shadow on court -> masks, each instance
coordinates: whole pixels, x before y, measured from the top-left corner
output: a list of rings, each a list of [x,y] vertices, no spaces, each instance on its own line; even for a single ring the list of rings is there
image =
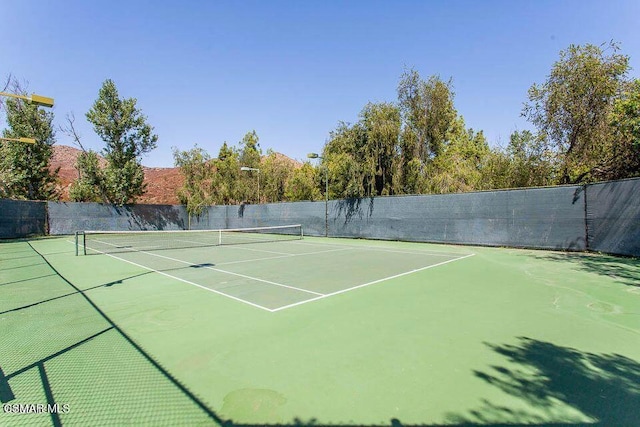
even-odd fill
[[[61,350],[49,355],[8,374],[5,374],[0,368],[0,403],[9,403],[17,398],[9,384],[10,380],[28,372],[33,369],[37,369],[44,393],[47,405],[53,405],[56,403],[54,399],[48,375],[45,367],[45,363],[58,357],[62,356],[66,353],[99,336],[112,329],[111,327],[102,330],[84,339],[74,343],[66,347]],[[51,420],[53,426],[61,426],[62,424],[58,413],[51,413]]]
[[[502,406],[485,399],[482,406],[465,414],[450,413],[447,417],[447,423],[442,425],[470,426],[474,425],[493,426],[541,425],[548,426],[640,426],[640,363],[618,354],[595,354],[524,337],[520,337],[517,345],[484,343],[493,351],[505,358],[506,366],[492,366],[488,371],[475,371],[474,375],[479,379],[499,389],[507,394],[521,399],[531,411]],[[594,421],[586,422],[578,420],[572,423],[566,413],[566,407],[579,412]],[[298,420],[290,424],[273,424],[283,426],[321,426],[326,425],[313,420]],[[393,419],[387,425],[393,427],[416,425],[433,426],[441,424],[404,424],[401,420]],[[227,422],[227,426],[252,427],[258,425]],[[559,414],[558,405],[560,401],[565,407],[565,415]],[[567,422],[553,422],[554,418],[567,420]],[[341,427],[352,426],[347,423]],[[341,424],[328,424],[334,426]]]
[[[640,424],[640,363],[618,354],[594,354],[520,336],[518,345],[498,345],[485,343],[489,348],[502,356],[509,362],[509,367],[493,365],[489,371],[474,371],[476,377],[512,396],[522,399],[529,407],[537,409],[536,414],[521,410],[516,410],[491,403],[485,399],[482,407],[471,411],[466,416],[450,415],[451,422],[466,424],[490,424],[496,422],[510,424],[545,424],[545,419],[538,413],[553,414],[559,401],[605,426],[635,426]]]
[[[4,267],[3,266],[2,271],[8,271],[22,269],[28,269],[42,265],[43,264],[39,262],[31,264],[23,265],[22,265],[11,267]]]
[[[65,403],[65,390],[74,400],[83,399],[84,413],[42,415],[53,425],[94,425],[118,415],[120,423],[168,425],[215,425],[242,427],[265,425],[242,423],[226,420],[185,386],[111,320],[92,300],[87,292],[98,287],[117,286],[129,279],[151,273],[144,273],[81,290],[67,281],[73,292],[55,299],[76,295],[82,298],[80,302],[95,315],[94,330],[61,345],[61,349],[42,355],[10,372],[0,369],[0,399],[2,403],[25,402],[24,391],[19,384],[22,376],[31,374],[37,376],[40,393],[26,393],[30,396],[44,395],[48,404]],[[504,366],[493,366],[484,371],[473,372],[476,378],[522,401],[537,413],[510,408],[485,400],[481,407],[464,413],[449,413],[446,425],[486,425],[493,426],[536,425],[559,426],[596,425],[639,425],[638,410],[640,406],[640,363],[617,354],[594,354],[523,337],[514,345],[485,344],[505,360]],[[553,416],[559,402],[593,419],[594,423],[556,423],[546,421],[568,417]],[[287,423],[266,425],[279,426],[330,426],[355,427],[362,424],[324,424],[315,419],[294,419]],[[408,424],[399,419],[390,419],[388,423],[378,424],[399,427],[416,425],[435,426],[441,424]],[[43,257],[55,275],[59,273]],[[208,264],[180,268],[202,268]],[[322,408],[318,408],[318,417],[322,417]],[[67,382],[66,376],[75,377]],[[541,418],[540,412],[549,415]]]
[[[21,306],[2,311],[0,311],[0,315],[26,309],[45,303],[65,298],[96,289],[106,287],[112,287],[118,285],[123,285],[126,281],[154,273],[154,271],[146,271],[141,273],[98,285],[83,289],[79,289],[75,291],[29,303]],[[191,268],[205,268],[213,264],[200,264],[198,265],[177,267],[155,270],[158,272],[166,272],[179,270],[183,270]],[[50,273],[50,274],[7,283],[1,283],[0,286],[5,285],[39,279],[49,277],[60,276],[56,273]]]
[[[574,254],[568,253],[558,254],[554,254],[536,255],[536,258],[549,261],[573,264],[578,268],[584,271],[597,274],[611,278],[625,285],[629,286],[640,287],[640,259],[617,257],[605,255]]]
[[[0,286],[12,285],[17,283],[21,283],[31,281],[45,278],[49,277],[53,277],[57,275],[54,274],[47,274],[45,275],[37,276],[13,281],[0,283]]]
[[[62,278],[74,292],[48,300],[41,301],[3,313],[10,325],[19,325],[21,314],[28,316],[51,316],[49,330],[35,338],[25,337],[20,345],[30,351],[2,348],[5,355],[0,372],[0,404],[75,404],[75,410],[68,413],[34,414],[0,414],[0,425],[28,423],[43,424],[48,417],[51,426],[103,424],[107,419],[112,424],[134,424],[177,425],[183,422],[187,425],[223,424],[223,420],[176,379],[109,318],[92,300],[86,292],[97,287],[113,286],[145,273],[82,290],[67,280],[43,257],[51,271]],[[43,303],[75,295],[76,299],[64,305],[66,311],[29,311],[29,308],[49,306]],[[11,330],[1,342],[20,342],[21,330]],[[84,322],[76,328],[70,322],[69,313],[79,313]]]

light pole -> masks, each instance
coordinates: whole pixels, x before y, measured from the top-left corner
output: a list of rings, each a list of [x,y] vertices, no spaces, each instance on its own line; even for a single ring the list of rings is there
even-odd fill
[[[328,237],[328,168],[325,164],[325,221],[325,237]],[[310,153],[306,156],[311,159],[320,159],[324,160],[324,158],[316,153]]]
[[[49,107],[53,107],[54,103],[54,99],[52,98],[42,96],[34,94],[30,96],[20,95],[8,93],[0,92],[0,96],[3,96],[15,98],[22,99],[27,101],[38,106]]]
[[[20,138],[0,138],[1,141],[15,142],[26,143],[35,144],[36,140],[33,138],[28,138],[22,137]]]
[[[246,167],[247,166],[243,166],[239,169],[242,171],[257,171],[258,179],[257,178],[258,186],[258,198],[257,202],[259,205],[260,201],[260,169],[256,168]]]
[[[14,98],[25,100],[37,106],[49,107],[53,107],[55,99],[34,94],[30,96],[20,95],[2,92],[0,92],[0,96],[4,96]],[[33,138],[22,137],[20,138],[0,138],[0,141],[5,141],[25,143],[35,144],[36,140]]]

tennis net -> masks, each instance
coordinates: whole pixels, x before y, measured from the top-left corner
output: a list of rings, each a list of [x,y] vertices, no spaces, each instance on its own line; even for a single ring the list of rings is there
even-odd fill
[[[230,229],[208,230],[127,231],[80,231],[76,233],[76,254],[105,254],[112,253],[205,247],[224,245],[246,244],[295,240],[303,238],[303,232],[302,225],[293,225]]]

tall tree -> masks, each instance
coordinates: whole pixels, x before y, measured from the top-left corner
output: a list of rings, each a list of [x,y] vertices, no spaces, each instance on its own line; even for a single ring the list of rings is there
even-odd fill
[[[295,169],[291,160],[284,157],[269,149],[266,156],[262,160],[260,167],[261,171],[261,197],[266,203],[283,201],[285,199],[286,185],[293,174]]]
[[[431,159],[437,156],[445,147],[447,136],[456,119],[457,115],[453,102],[454,96],[451,80],[445,82],[439,76],[433,75],[425,82],[416,70],[411,69],[405,71],[401,78],[397,89],[399,104],[406,125],[413,136],[415,143],[412,147],[416,152],[404,154],[408,158],[418,157],[424,165]]]
[[[101,167],[98,155],[95,151],[90,150],[81,152],[76,159],[76,166],[79,176],[72,184],[69,193],[72,201],[97,202],[106,201],[110,199],[107,193],[107,187],[104,182],[105,174]]]
[[[238,184],[240,177],[240,163],[238,151],[225,142],[220,149],[218,156],[213,162],[215,170],[212,183],[213,191],[213,201],[217,204],[233,204],[240,201],[242,196],[238,188]]]
[[[259,143],[259,138],[255,130],[245,134],[239,145],[239,159],[241,166],[256,169],[260,169],[262,152]],[[249,171],[251,172],[243,172],[236,184],[239,198],[242,201],[254,201],[259,203],[259,194],[258,181],[261,177],[257,175],[263,172]]]
[[[395,171],[398,166],[395,161],[399,150],[399,137],[401,129],[400,112],[395,105],[388,103],[368,103],[360,113],[360,120],[354,126],[342,122],[330,135],[330,139],[325,146],[322,167],[327,167],[329,172],[330,194],[334,197],[356,197],[395,194],[394,179]]]
[[[472,129],[466,129],[463,117],[457,117],[446,137],[447,142],[438,156],[425,168],[425,185],[427,193],[446,193],[470,191],[483,189],[483,174],[485,165],[490,152],[488,144],[482,132],[476,132]]]
[[[556,179],[556,169],[555,160],[546,140],[539,134],[535,135],[527,130],[520,132],[513,132],[506,150],[506,154],[509,160],[509,166],[507,186],[512,188],[527,187],[551,185]]]
[[[567,49],[560,52],[560,59],[554,64],[547,80],[541,85],[534,84],[529,90],[529,102],[524,105],[523,114],[536,127],[543,138],[550,142],[557,154],[561,165],[559,183],[577,183],[594,179],[599,171],[610,159],[609,155],[613,141],[613,132],[610,121],[615,99],[624,87],[629,66],[629,58],[619,53],[618,46],[613,42],[603,46],[596,46],[589,44],[582,46],[572,45]]]
[[[361,157],[366,140],[366,135],[363,126],[359,123],[352,126],[346,123],[340,123],[337,128],[330,133],[330,137],[324,148],[322,166],[328,169],[329,183],[329,198],[347,198],[362,197],[370,195],[372,177],[371,168],[368,161]]]
[[[602,177],[605,179],[613,179],[626,178],[640,176],[640,79],[635,79],[629,83],[619,98],[615,101],[612,113],[610,118],[612,126],[614,130],[614,143],[611,152],[611,160],[607,168],[602,169]]]
[[[93,126],[94,130],[106,144],[102,152],[107,162],[107,167],[99,170],[97,179],[91,179],[91,174],[80,168],[80,172],[88,185],[99,189],[95,192],[103,196],[105,202],[121,205],[135,202],[136,198],[145,193],[143,169],[141,163],[141,156],[149,152],[155,148],[158,137],[153,132],[153,128],[147,123],[147,119],[136,106],[137,100],[133,98],[121,99],[113,81],[106,80],[99,91],[98,98],[86,115],[87,119]],[[79,162],[78,167],[83,167]]]
[[[292,174],[285,184],[285,199],[289,201],[312,201],[321,199],[322,196],[318,187],[318,176],[320,175],[324,177],[324,173],[314,168],[309,162],[305,162],[302,167],[293,170]]]
[[[400,112],[396,106],[390,103],[368,103],[360,114],[362,126],[364,130],[366,139],[362,149],[361,157],[367,170],[368,183],[371,187],[366,193],[374,195],[388,195],[394,193],[393,181],[395,168],[399,150],[399,138],[401,129]]]
[[[431,164],[445,151],[451,134],[457,118],[457,112],[454,106],[454,96],[451,79],[446,82],[436,75],[431,76],[427,81],[423,80],[417,71],[412,68],[404,72],[400,79],[397,90],[398,96],[398,103],[402,116],[402,129],[399,142],[400,152],[400,159],[396,162],[394,187],[398,192],[408,194],[417,194],[431,191],[429,181],[432,177],[427,175],[428,170],[434,168]]]
[[[177,191],[177,195],[181,203],[185,205],[189,215],[200,215],[206,206],[212,204],[214,199],[212,186],[213,182],[213,169],[209,154],[202,148],[195,145],[191,150],[179,150],[173,147],[174,165],[179,168],[184,180],[182,187]]]
[[[43,110],[35,105],[16,99],[9,99],[4,103],[8,128],[3,130],[3,137],[8,138],[18,138],[22,137],[35,138],[37,143],[31,144],[16,142],[0,142],[0,197],[34,200],[52,200],[57,198],[55,187],[58,170],[50,170],[50,163],[53,152],[52,146],[55,142],[55,132],[52,125],[54,116],[53,112]],[[14,83],[14,91],[21,95],[25,94],[17,83]]]

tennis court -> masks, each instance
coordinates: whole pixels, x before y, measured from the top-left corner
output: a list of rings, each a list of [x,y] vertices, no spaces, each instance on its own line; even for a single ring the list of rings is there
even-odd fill
[[[246,241],[214,244],[201,241],[197,234],[167,233],[144,242],[149,233],[125,241],[115,236],[82,236],[77,245],[73,236],[2,242],[0,250],[0,401],[11,409],[0,414],[1,425],[111,425],[134,424],[173,425],[387,425],[494,424],[499,423],[636,425],[640,403],[640,260],[592,254],[312,237],[292,232],[274,241],[253,232]],[[57,412],[11,413],[20,404],[68,405]]]
[[[227,231],[161,232],[98,232],[87,241],[92,247],[79,251],[88,254],[102,254],[189,285],[271,312],[282,310],[397,278],[473,256],[473,253],[462,254],[433,250],[410,249],[403,250],[390,248],[303,240],[301,225],[288,227],[270,227],[255,229]],[[81,240],[79,247],[87,247]]]

